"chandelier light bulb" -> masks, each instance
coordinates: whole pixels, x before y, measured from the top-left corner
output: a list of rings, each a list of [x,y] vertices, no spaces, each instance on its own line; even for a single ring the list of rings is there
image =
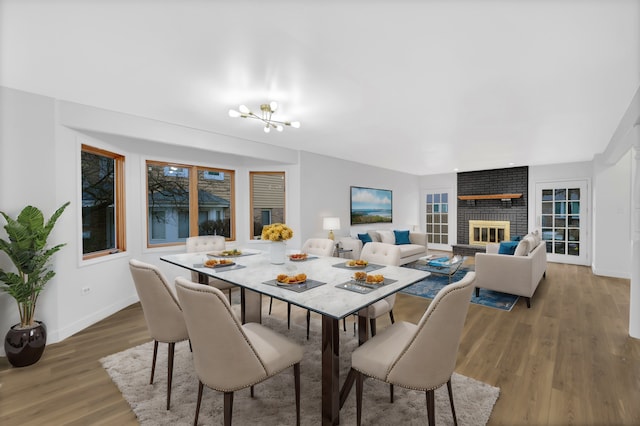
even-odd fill
[[[264,128],[264,132],[266,133],[270,133],[270,129],[269,125],[266,125]]]
[[[290,123],[291,127],[298,128],[300,128],[300,123],[299,121],[295,121]]]
[[[235,118],[236,118],[241,116],[241,113],[235,110],[231,109],[230,109],[228,113],[230,117]]]
[[[271,101],[269,105],[270,105],[271,112],[275,112],[278,107],[278,106],[277,102],[273,101]]]
[[[277,131],[282,132],[284,128],[282,125],[278,124],[276,127],[276,129]]]
[[[249,114],[250,112],[249,108],[243,104],[239,106],[239,111],[244,114]]]

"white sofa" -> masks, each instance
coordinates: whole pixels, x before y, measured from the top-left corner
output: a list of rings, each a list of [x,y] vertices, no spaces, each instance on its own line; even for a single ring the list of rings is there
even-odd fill
[[[489,244],[486,248],[486,253],[476,253],[475,258],[475,265],[476,277],[475,284],[477,297],[481,288],[525,297],[528,309],[531,305],[531,298],[535,292],[542,278],[546,276],[547,259],[545,242],[540,239],[539,232],[535,231],[524,237],[519,243],[514,254],[498,254],[500,244]]]
[[[371,230],[366,232],[371,238],[373,242],[379,242],[387,244],[396,245],[400,248],[400,258],[399,265],[407,264],[427,255],[427,234],[418,232],[409,232],[409,244],[396,244],[395,234],[393,230]],[[349,236],[339,239],[340,247],[347,250],[352,250],[350,253],[352,259],[359,259],[362,252],[363,242],[356,237]]]

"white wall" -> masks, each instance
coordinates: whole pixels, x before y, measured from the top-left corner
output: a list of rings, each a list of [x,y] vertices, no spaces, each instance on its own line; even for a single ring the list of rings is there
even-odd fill
[[[631,210],[632,196],[631,191],[632,169],[632,155],[630,150],[613,166],[603,166],[598,157],[594,163],[594,177],[593,184],[594,204],[599,206],[593,213],[593,234],[595,243],[592,250],[594,254],[592,268],[593,274],[623,278],[631,278]]]
[[[409,229],[410,226],[419,224],[419,178],[413,175],[365,165],[354,162],[306,152],[300,152],[300,203],[302,223],[302,240],[313,237],[326,237],[328,232],[322,229],[322,218],[326,216],[340,217],[341,229],[333,232],[337,238],[348,235],[357,236],[357,232],[363,232],[368,229]],[[357,186],[392,190],[393,216],[393,224],[350,225],[350,186]]]
[[[56,162],[50,160],[55,157],[54,114],[54,103],[52,99],[0,87],[0,210],[15,218],[24,206],[33,205],[41,209],[47,219],[64,202],[56,196]],[[49,328],[55,330],[59,325],[57,297],[62,280],[58,275],[52,280],[41,294],[38,305],[38,319],[45,321]],[[14,299],[3,292],[0,295],[0,331],[2,338],[10,326],[19,322],[19,314]],[[50,237],[52,245],[70,241],[59,228],[54,230]],[[12,264],[3,252],[0,256],[0,268],[13,270]],[[66,214],[58,220],[59,226],[70,222],[71,218]],[[7,238],[4,228],[5,220],[0,218],[1,227],[0,234],[3,238]],[[4,349],[0,348],[1,354],[4,355]]]

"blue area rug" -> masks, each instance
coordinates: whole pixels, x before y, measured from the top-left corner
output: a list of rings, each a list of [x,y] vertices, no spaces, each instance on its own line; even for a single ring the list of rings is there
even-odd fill
[[[475,297],[475,289],[472,295],[471,302],[475,304],[507,311],[510,311],[517,302],[519,297],[517,296],[494,291],[480,288],[480,297]],[[400,291],[407,294],[433,299],[440,290],[450,282],[447,276],[432,274],[428,277]],[[461,267],[453,276],[451,280],[452,283],[461,280],[467,272],[474,269],[470,268]],[[420,264],[412,263],[404,266],[416,269],[422,269]]]

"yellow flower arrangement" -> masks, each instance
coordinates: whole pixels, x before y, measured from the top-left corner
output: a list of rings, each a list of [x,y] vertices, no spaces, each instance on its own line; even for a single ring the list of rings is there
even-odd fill
[[[282,241],[290,239],[293,237],[293,232],[287,225],[280,223],[276,223],[264,226],[262,231],[261,238],[262,240],[277,241]]]

